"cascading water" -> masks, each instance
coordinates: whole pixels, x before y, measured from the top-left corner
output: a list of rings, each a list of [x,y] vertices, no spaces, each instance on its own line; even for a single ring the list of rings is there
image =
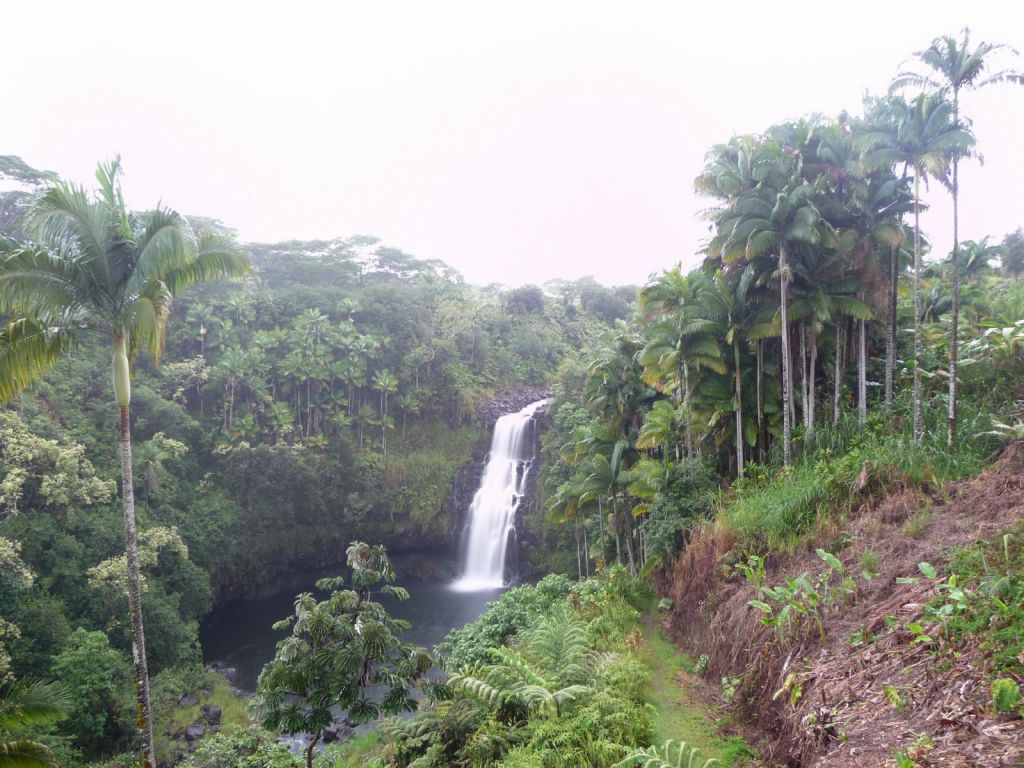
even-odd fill
[[[490,590],[504,587],[506,556],[515,532],[516,513],[526,492],[528,475],[534,461],[531,425],[536,412],[549,401],[543,400],[531,404],[517,413],[502,416],[495,424],[490,451],[479,489],[474,496],[469,509],[469,524],[464,537],[464,565],[461,578],[453,585],[455,589],[466,591]]]

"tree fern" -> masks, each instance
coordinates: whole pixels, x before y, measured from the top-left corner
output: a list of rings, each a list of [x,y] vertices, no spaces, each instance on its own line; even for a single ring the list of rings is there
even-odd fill
[[[684,742],[677,742],[669,740],[660,747],[650,747],[632,752],[627,757],[616,764],[614,768],[711,768],[719,765],[719,761],[712,758],[701,762],[699,756],[699,749],[691,746]]]

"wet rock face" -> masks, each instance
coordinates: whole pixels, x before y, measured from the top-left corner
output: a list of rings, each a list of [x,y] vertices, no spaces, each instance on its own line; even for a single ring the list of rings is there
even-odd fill
[[[464,529],[468,523],[467,517],[470,504],[476,491],[480,485],[486,462],[486,448],[484,454],[470,462],[462,465],[457,469],[446,501],[445,512],[447,519],[451,521],[450,534],[450,540],[454,546],[459,546]]]
[[[553,393],[550,389],[537,387],[525,387],[506,392],[499,395],[478,410],[478,417],[481,422],[488,430],[492,430],[497,419],[504,415],[517,412],[536,401],[551,397]]]
[[[541,445],[541,436],[551,422],[551,415],[546,407],[538,410],[534,417],[532,428],[532,447],[534,458],[528,475],[524,498],[517,511],[516,518],[516,534],[515,545],[509,553],[509,561],[514,561],[514,572],[506,574],[507,583],[512,583],[538,575],[528,572],[529,564],[528,549],[540,547],[541,543],[531,530],[532,526],[526,524],[526,518],[544,514],[539,484],[542,468]]]

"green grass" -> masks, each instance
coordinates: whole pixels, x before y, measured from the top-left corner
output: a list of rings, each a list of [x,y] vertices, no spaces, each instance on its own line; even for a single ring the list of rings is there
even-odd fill
[[[175,740],[169,736],[198,721],[209,732],[209,726],[201,716],[201,708],[206,705],[221,707],[221,730],[225,731],[235,726],[247,728],[251,722],[248,707],[249,700],[237,697],[224,677],[214,673],[204,673],[201,680],[188,679],[192,683],[198,683],[192,692],[198,702],[193,706],[185,707],[178,705],[175,697],[180,694],[181,689],[168,686],[168,691],[157,691],[154,697],[155,710],[154,727],[155,746],[158,760],[167,760],[176,749],[182,749],[187,745],[184,740]],[[199,690],[205,686],[211,691],[206,695]]]
[[[657,745],[669,740],[682,741],[700,750],[701,760],[716,758],[725,766],[739,765],[757,755],[741,737],[720,737],[718,715],[702,703],[689,696],[678,682],[681,674],[692,674],[695,662],[677,648],[652,621],[648,620],[645,629],[645,636],[650,650],[646,659],[652,678],[652,698],[658,712],[655,724]]]
[[[378,731],[373,731],[359,734],[341,744],[328,747],[317,760],[316,764],[317,768],[364,768],[369,760],[376,755],[379,745]]]
[[[902,532],[907,535],[914,538],[921,538],[927,530],[927,525],[931,521],[932,515],[930,509],[923,509],[918,511],[903,524],[901,528]]]
[[[738,483],[720,498],[716,520],[737,544],[739,551],[789,551],[824,519],[837,519],[858,506],[867,494],[880,495],[902,486],[935,489],[944,482],[976,475],[1001,441],[993,436],[982,434],[992,420],[988,414],[974,413],[962,422],[962,439],[952,454],[947,448],[945,430],[929,429],[919,445],[906,434],[889,432],[887,424],[877,418],[862,431],[854,425],[819,426],[811,436],[802,437],[800,456],[791,467]]]

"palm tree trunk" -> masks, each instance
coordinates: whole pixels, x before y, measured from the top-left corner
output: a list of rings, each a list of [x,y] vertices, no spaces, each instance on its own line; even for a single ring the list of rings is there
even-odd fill
[[[788,261],[785,245],[780,250],[780,277],[781,323],[782,360],[783,376],[783,445],[784,464],[788,466],[792,461],[791,435],[792,431],[791,414],[792,384],[788,319]]]
[[[756,353],[756,389],[757,411],[757,421],[760,430],[763,419],[763,406],[762,385],[763,363],[763,340],[758,338]]]
[[[919,192],[921,169],[916,167],[914,183],[914,217],[915,223],[914,246],[914,360],[913,383],[913,439],[919,443],[923,437],[922,408],[922,389],[920,368],[922,360],[921,307],[921,265],[920,228],[919,216],[920,212],[920,201]]]
[[[801,379],[800,383],[801,389],[801,416],[806,431],[807,425],[807,360],[806,337],[806,328],[805,323],[801,321],[798,325],[800,375]]]
[[[866,388],[866,321],[862,319],[859,322],[858,359],[858,418],[859,424],[863,427],[866,421],[867,415]]]
[[[575,538],[577,558],[578,575],[578,579],[582,581],[583,575],[581,550],[579,518],[576,518],[575,523]]]
[[[618,524],[616,524],[615,537],[616,535],[616,561],[618,565],[622,565],[621,546],[621,535]],[[614,510],[612,516],[614,517]]]
[[[836,337],[833,410],[833,424],[837,424],[840,417],[840,405],[842,390],[842,380],[844,376],[844,369],[846,334],[846,326],[847,320],[844,316],[836,320]]]
[[[305,751],[305,755],[307,768],[313,768],[313,757],[315,752],[315,748],[321,737],[322,732],[318,731],[311,740],[310,743]]]
[[[119,335],[114,337],[112,361],[114,398],[119,408],[120,425],[120,452],[122,479],[122,493],[126,551],[127,581],[133,657],[136,680],[137,706],[136,726],[141,749],[142,768],[156,768],[155,759],[148,670],[141,604],[141,582],[139,569],[134,498],[129,405],[131,397],[130,371],[125,338]]]
[[[756,350],[756,378],[757,422],[758,429],[757,442],[759,461],[764,462],[764,448],[765,438],[763,426],[764,417],[763,408],[762,380],[763,374],[763,339],[758,339]]]
[[[307,377],[306,382],[306,437],[310,436],[311,432],[312,422],[311,389],[311,379]]]
[[[897,317],[898,281],[898,249],[894,246],[891,250],[890,276],[889,325],[886,343],[885,385],[885,410],[890,411],[892,407],[894,384],[894,372],[896,352]]]
[[[813,431],[815,422],[816,399],[815,394],[815,375],[817,356],[817,344],[816,335],[809,327],[808,332],[809,362],[809,375],[806,406],[808,410],[807,428],[808,432]]]
[[[952,451],[957,445],[958,354],[959,294],[960,287],[958,249],[958,157],[954,153],[952,175],[953,227],[952,274],[949,381],[948,446]],[[954,122],[958,125],[958,100],[954,98]]]
[[[637,574],[634,540],[634,534],[632,522],[632,513],[624,503],[623,518],[625,522],[625,531],[626,545],[629,564],[630,575],[635,577]]]
[[[743,426],[742,401],[742,390],[740,360],[740,355],[738,341],[735,337],[736,332],[734,329],[733,350],[734,354],[735,388],[736,406],[735,410],[736,426],[737,477],[742,480],[744,476]]]
[[[686,447],[688,457],[693,455],[692,430],[692,422],[689,405],[691,395],[688,370],[688,364],[684,359],[683,366],[683,370],[684,390],[683,401],[686,419],[685,425]]]
[[[584,573],[588,579],[590,575],[589,570],[589,546],[587,528],[587,520],[586,515],[583,515],[582,523],[583,529],[583,551]]]

